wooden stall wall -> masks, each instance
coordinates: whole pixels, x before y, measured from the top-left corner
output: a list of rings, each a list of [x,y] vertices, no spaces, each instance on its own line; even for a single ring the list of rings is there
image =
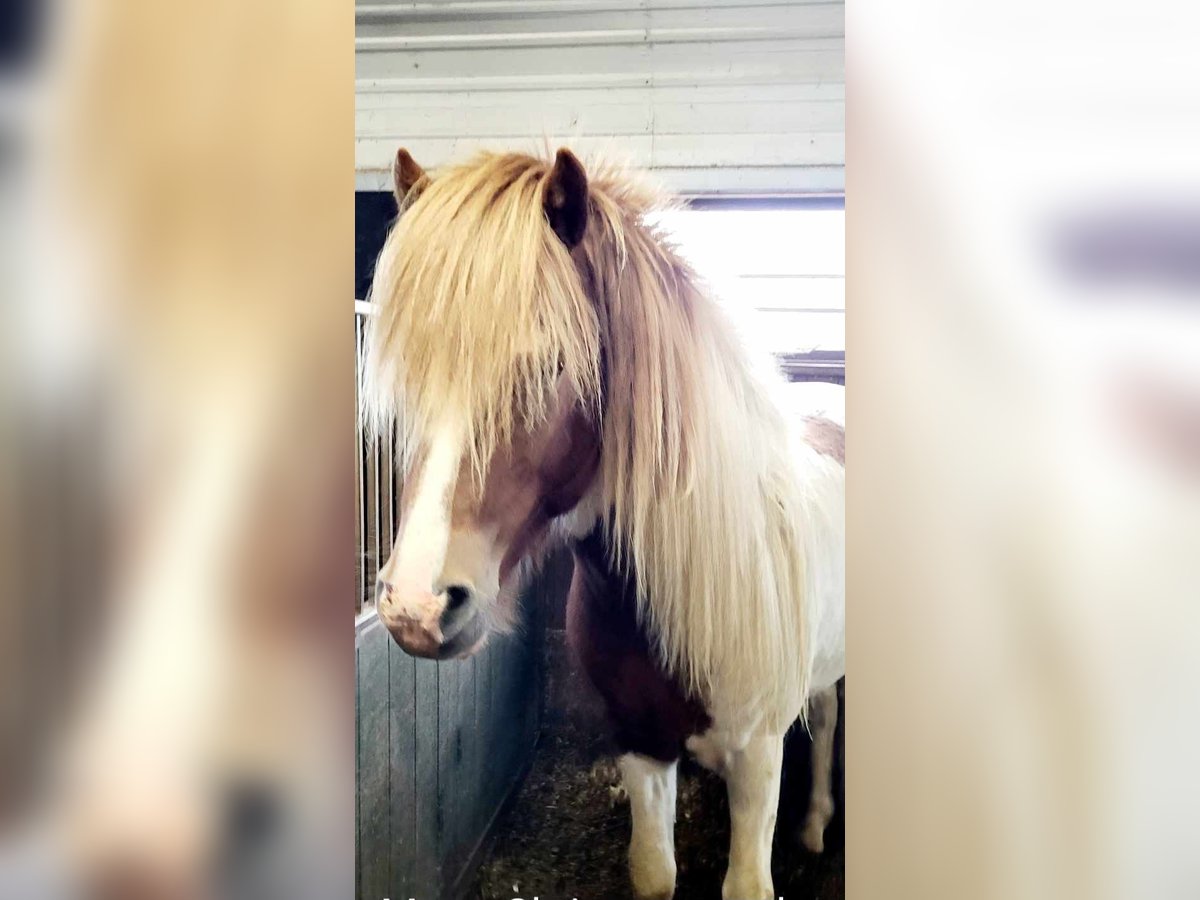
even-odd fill
[[[361,900],[455,898],[468,886],[493,819],[523,776],[537,738],[543,692],[542,636],[543,628],[543,582],[538,581],[522,600],[522,626],[512,635],[495,638],[480,653],[467,660],[432,661],[413,659],[398,648],[376,616],[367,618],[357,628],[357,897]]]

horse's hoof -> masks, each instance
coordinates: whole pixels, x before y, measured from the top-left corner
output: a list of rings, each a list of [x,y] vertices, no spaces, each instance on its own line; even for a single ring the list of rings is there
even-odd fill
[[[634,896],[639,900],[672,900],[675,889],[676,870],[673,859],[666,863],[655,863],[640,860],[630,865],[630,873]]]
[[[655,887],[642,886],[645,890],[638,890],[639,886],[635,883],[633,892],[636,900],[673,900],[674,892],[674,882],[668,886],[662,885]]]
[[[753,875],[738,875],[730,871],[723,884],[722,893],[723,900],[775,900],[773,885],[769,876]]]

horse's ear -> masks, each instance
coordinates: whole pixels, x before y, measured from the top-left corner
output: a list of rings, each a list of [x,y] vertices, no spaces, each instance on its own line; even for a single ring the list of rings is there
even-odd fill
[[[588,189],[586,173],[581,163],[568,149],[558,149],[554,165],[546,180],[543,198],[545,214],[549,223],[554,231],[568,248],[573,248],[581,241],[586,228],[588,212]]]
[[[402,209],[416,199],[429,183],[428,177],[424,171],[415,161],[405,148],[401,147],[397,152],[393,166],[394,192],[398,207]]]

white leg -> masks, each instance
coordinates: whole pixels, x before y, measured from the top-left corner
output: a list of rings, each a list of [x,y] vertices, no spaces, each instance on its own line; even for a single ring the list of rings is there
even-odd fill
[[[758,735],[751,738],[743,747],[728,754],[725,775],[727,784],[731,817],[731,836],[730,861],[722,892],[723,900],[773,900],[774,894],[770,868],[771,852],[779,795],[783,744],[782,737],[777,735]]]
[[[838,715],[837,687],[833,686],[812,696],[809,702],[809,723],[812,742],[812,792],[802,835],[803,845],[813,853],[821,853],[824,848],[824,832],[833,814],[834,806],[832,787],[834,740]]]
[[[638,754],[625,754],[620,759],[623,783],[630,799],[632,819],[632,833],[629,851],[630,874],[635,894],[640,900],[670,900],[674,893],[676,874],[674,847],[674,829],[676,809],[676,762],[666,763]]]

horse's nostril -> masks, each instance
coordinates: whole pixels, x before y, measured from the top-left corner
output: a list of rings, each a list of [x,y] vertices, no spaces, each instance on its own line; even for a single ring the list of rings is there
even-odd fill
[[[381,579],[377,580],[377,599],[382,600],[387,598],[390,596],[392,589],[389,583]]]
[[[446,588],[447,599],[446,612],[453,612],[461,608],[467,603],[470,598],[470,592],[468,588],[457,585]]]

